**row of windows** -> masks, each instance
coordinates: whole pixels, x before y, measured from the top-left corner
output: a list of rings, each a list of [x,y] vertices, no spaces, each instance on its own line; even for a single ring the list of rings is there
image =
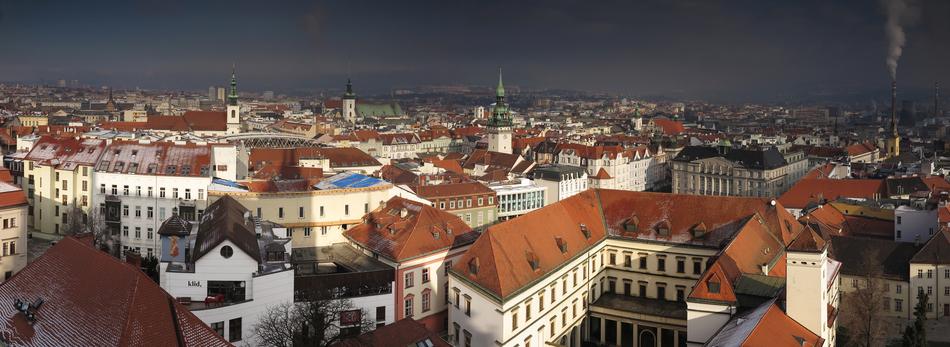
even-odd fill
[[[926,278],[933,278],[934,273],[934,269],[928,269],[926,272]],[[916,278],[924,278],[924,273],[923,269],[918,269]],[[944,272],[944,278],[946,279],[950,279],[950,269],[945,269]]]
[[[228,321],[228,341],[233,342],[242,341],[242,318],[239,317]],[[225,321],[220,322],[214,322],[210,324],[211,328],[217,333],[224,338],[224,331]]]
[[[187,200],[192,200],[192,190],[189,188],[184,189],[184,194],[183,198]],[[124,185],[122,189],[122,196],[130,196],[130,186]],[[118,185],[111,185],[111,190],[108,191],[113,195],[119,195]],[[171,190],[173,199],[179,199],[179,188],[172,188]],[[159,198],[166,198],[166,187],[159,187]],[[197,189],[197,200],[204,200],[204,189]],[[143,196],[141,186],[136,186],[134,195],[139,197]],[[153,197],[153,187],[149,186],[146,191],[146,197]],[[100,194],[106,194],[106,184],[100,184]]]
[[[17,226],[17,222],[16,217],[13,217],[9,218],[4,218],[2,222],[2,225],[3,229],[14,228],[18,227]]]
[[[655,271],[660,272],[667,272],[666,265],[667,254],[655,254],[656,259],[655,264]],[[686,257],[681,256],[677,256],[675,260],[675,273],[686,274]],[[692,259],[692,275],[701,275],[703,271],[703,263],[702,258],[693,258]],[[645,253],[638,253],[637,259],[638,263],[637,268],[641,270],[648,270],[648,262],[649,254]],[[631,269],[633,268],[632,260],[634,255],[625,253],[623,256],[623,267]],[[617,253],[612,251],[608,253],[608,265],[617,266]]]
[[[297,217],[301,219],[305,219],[306,217],[305,208],[301,206],[297,208]],[[278,207],[277,216],[278,219],[282,219],[286,218],[285,210],[284,207]],[[257,217],[264,219],[262,207],[258,207],[256,210]],[[345,203],[344,208],[344,215],[349,216],[350,214],[350,205]],[[325,217],[325,206],[319,206],[319,217]],[[364,203],[363,214],[368,213],[370,208],[368,203]]]
[[[439,199],[433,200],[433,207],[437,206],[443,210],[447,209],[465,208],[469,208],[473,207],[473,198],[469,197],[470,198],[443,199]],[[486,197],[478,197],[477,200],[474,200],[478,204],[475,206],[480,207],[485,206]],[[487,196],[487,205],[494,205],[494,196]]]
[[[142,239],[142,227],[134,227],[134,239]],[[149,240],[154,239],[153,228],[146,228],[146,238]],[[122,233],[122,237],[129,237],[129,226],[123,226]]]

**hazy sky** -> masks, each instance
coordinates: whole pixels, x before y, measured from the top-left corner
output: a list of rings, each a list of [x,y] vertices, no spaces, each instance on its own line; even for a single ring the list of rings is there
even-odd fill
[[[782,1],[602,1],[325,1],[88,1],[0,0],[0,81],[30,81],[66,79],[128,87],[198,89],[226,83],[232,62],[236,64],[242,89],[285,92],[314,88],[341,87],[350,72],[359,91],[384,91],[390,88],[434,84],[493,84],[497,67],[504,67],[506,83],[530,88],[562,88],[631,94],[705,97],[742,95],[754,99],[806,93],[843,93],[887,88],[889,78],[885,64],[884,14],[876,0],[836,1],[810,0]],[[950,0],[920,0],[898,71],[901,87],[929,88],[936,80],[950,86]]]

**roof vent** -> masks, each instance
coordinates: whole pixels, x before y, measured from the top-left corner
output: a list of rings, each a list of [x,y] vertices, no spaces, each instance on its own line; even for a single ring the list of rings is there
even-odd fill
[[[406,218],[409,212],[407,208],[401,208],[400,211],[400,217],[402,218]]]
[[[30,303],[24,302],[19,299],[15,299],[14,304],[14,308],[25,316],[31,325],[36,321],[36,313],[45,301],[41,298],[37,298],[34,302]]]

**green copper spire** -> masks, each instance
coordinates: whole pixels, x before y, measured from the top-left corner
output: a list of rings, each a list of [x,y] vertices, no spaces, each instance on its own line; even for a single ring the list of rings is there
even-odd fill
[[[499,81],[496,90],[496,102],[494,106],[492,114],[489,120],[489,126],[494,127],[510,127],[512,123],[507,105],[505,101],[505,95],[501,71],[499,67]]]
[[[502,71],[500,67],[499,70],[499,76],[498,85],[496,89],[496,97],[504,97],[505,93],[503,84],[502,75]]]
[[[237,83],[236,80],[235,67],[236,66],[232,65],[232,75],[230,85],[230,92],[228,96],[228,104],[232,106],[237,106],[237,102],[238,96],[236,87]]]

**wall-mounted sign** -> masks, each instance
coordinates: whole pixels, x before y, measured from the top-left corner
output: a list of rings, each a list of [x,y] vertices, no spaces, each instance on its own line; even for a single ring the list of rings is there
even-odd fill
[[[201,281],[188,281],[187,284],[188,287],[201,287]]]
[[[361,310],[359,309],[354,310],[342,311],[340,314],[340,323],[342,326],[359,324],[361,321]]]

